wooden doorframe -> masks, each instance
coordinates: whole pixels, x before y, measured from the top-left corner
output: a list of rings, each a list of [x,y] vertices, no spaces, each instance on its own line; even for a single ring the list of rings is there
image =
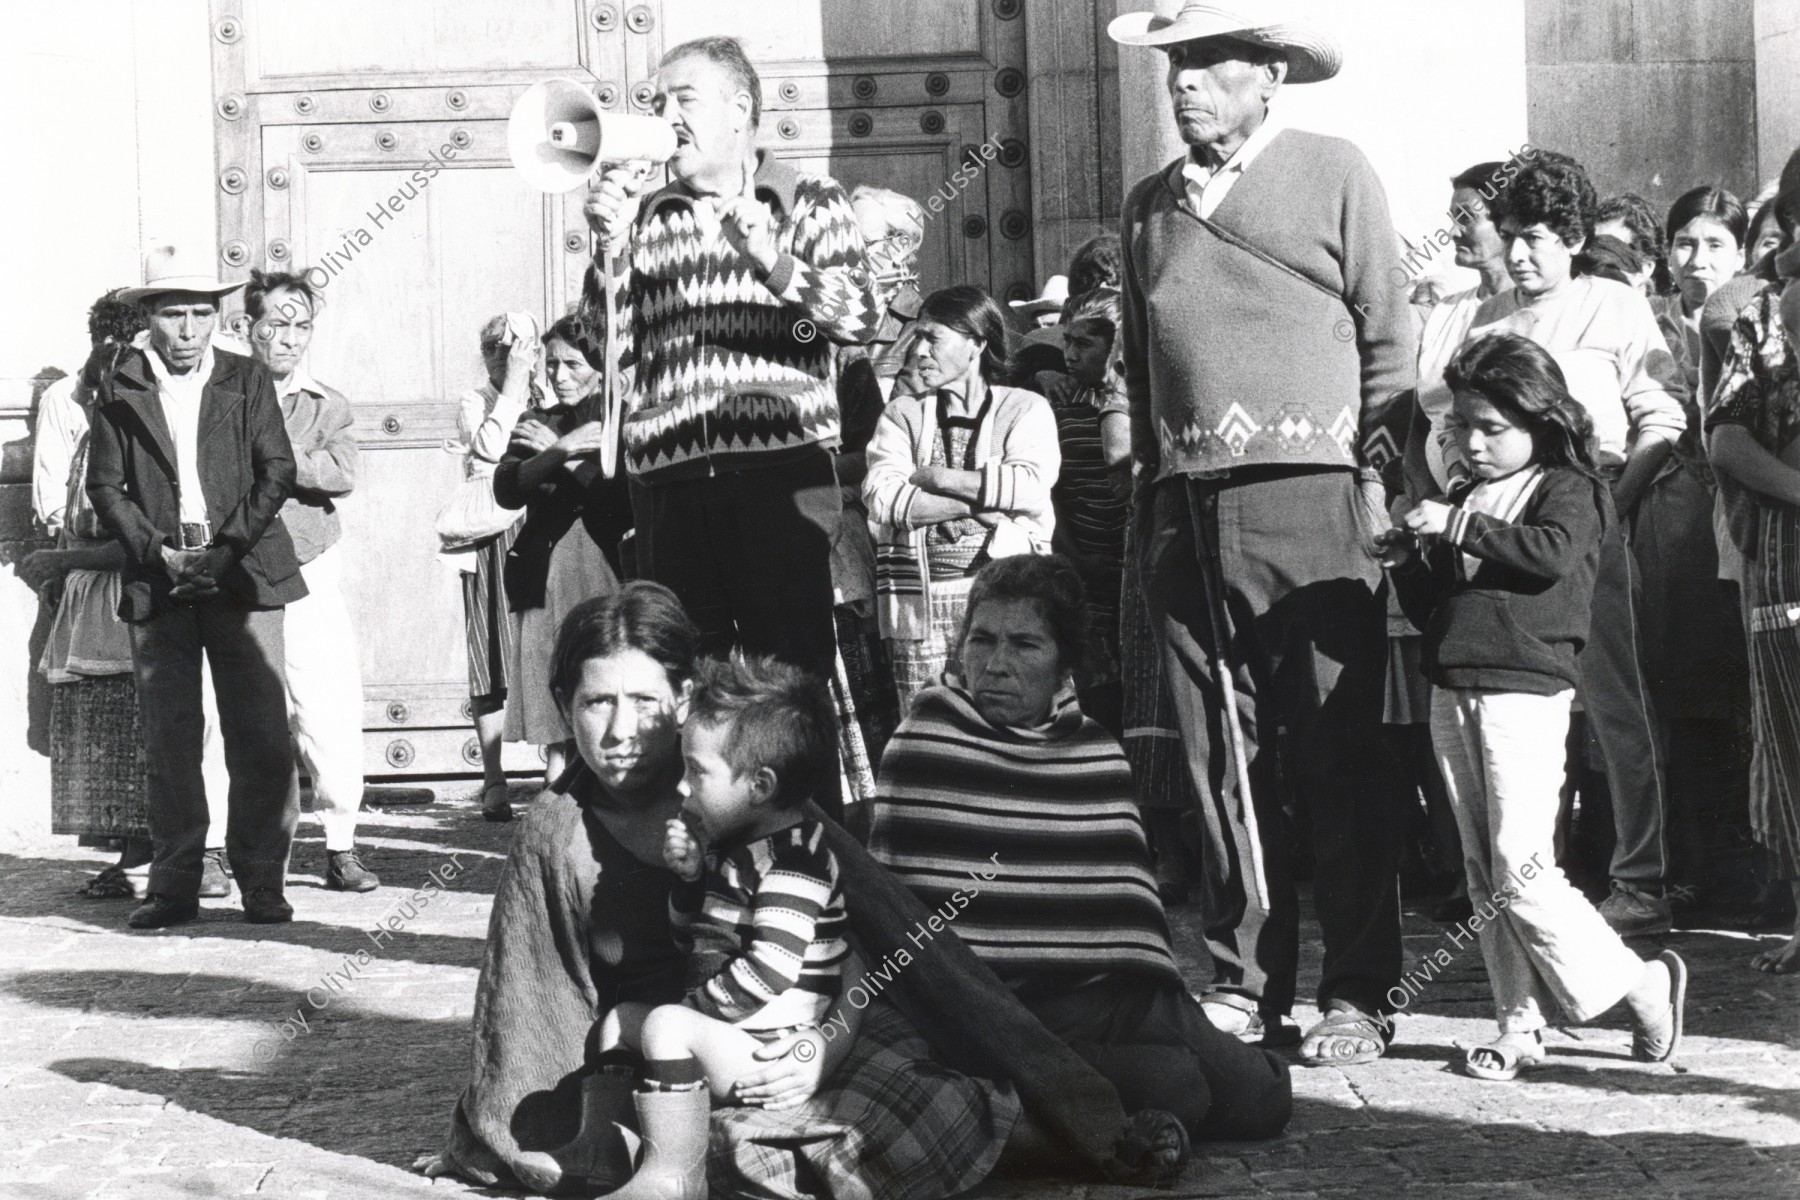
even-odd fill
[[[1025,5],[1031,155],[1032,205],[1036,283],[1065,271],[1072,252],[1098,231],[1117,228],[1126,182],[1122,177],[1121,136],[1117,51],[1104,29],[1117,10],[1116,0],[1058,0],[1053,4]]]

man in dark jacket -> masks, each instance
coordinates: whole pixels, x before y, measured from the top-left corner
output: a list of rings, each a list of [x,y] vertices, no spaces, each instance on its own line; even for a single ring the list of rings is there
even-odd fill
[[[149,338],[111,353],[100,375],[100,401],[92,426],[87,488],[97,514],[128,554],[119,616],[131,626],[135,674],[149,766],[149,813],[154,852],[146,898],[128,919],[132,928],[160,928],[196,917],[209,808],[202,777],[202,660],[210,664],[230,777],[226,847],[251,923],[275,923],[292,919],[282,888],[298,810],[297,780],[286,711],[282,606],[306,595],[293,547],[277,513],[294,487],[296,466],[271,378],[260,363],[211,346],[220,298],[240,285],[219,283],[205,267],[164,246],[146,257],[144,286],[121,293],[145,308]]]

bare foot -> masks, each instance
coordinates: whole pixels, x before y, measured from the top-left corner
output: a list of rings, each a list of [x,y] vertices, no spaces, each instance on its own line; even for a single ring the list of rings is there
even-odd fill
[[[1795,935],[1779,948],[1762,952],[1751,959],[1751,965],[1754,969],[1771,974],[1780,975],[1800,973],[1800,928]]]
[[[415,1159],[411,1165],[412,1170],[433,1179],[443,1176],[454,1174],[454,1168],[447,1155],[440,1153],[423,1154]]]

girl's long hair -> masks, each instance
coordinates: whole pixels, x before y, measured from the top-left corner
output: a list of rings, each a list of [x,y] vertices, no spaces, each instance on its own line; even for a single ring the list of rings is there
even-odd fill
[[[1474,340],[1461,348],[1446,369],[1443,377],[1452,392],[1476,392],[1532,435],[1538,463],[1547,466],[1565,466],[1598,480],[1592,417],[1570,393],[1563,374],[1552,356],[1532,340],[1513,333],[1497,333]]]

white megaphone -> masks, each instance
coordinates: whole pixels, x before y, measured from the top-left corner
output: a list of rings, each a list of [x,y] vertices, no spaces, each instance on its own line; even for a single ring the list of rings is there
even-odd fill
[[[509,117],[508,144],[511,160],[532,187],[544,192],[559,193],[573,190],[587,181],[600,164],[642,160],[660,164],[667,161],[678,147],[674,128],[660,117],[605,112],[588,89],[575,81],[556,79],[534,84],[519,97]]]

